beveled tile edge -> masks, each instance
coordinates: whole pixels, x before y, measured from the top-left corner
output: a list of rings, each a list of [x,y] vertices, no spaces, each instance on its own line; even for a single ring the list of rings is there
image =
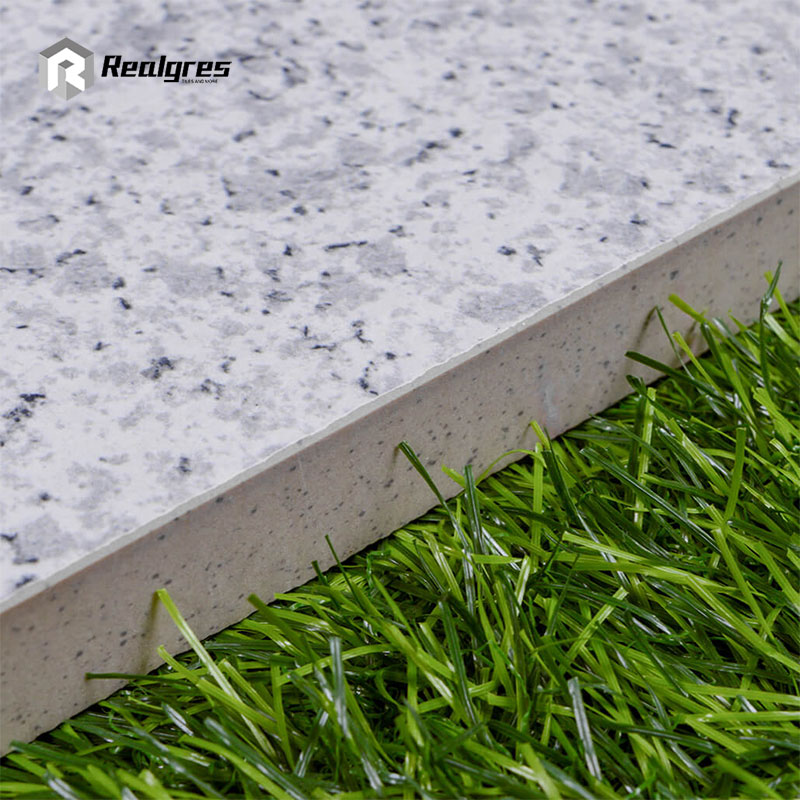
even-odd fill
[[[672,292],[715,315],[731,313],[748,323],[766,284],[762,274],[784,261],[781,289],[790,300],[800,294],[799,263],[800,173],[794,173],[762,192],[535,313],[479,345],[355,411],[320,432],[302,440],[46,579],[22,588],[0,605],[0,752],[6,753],[11,739],[29,740],[125,684],[122,680],[85,680],[84,672],[146,672],[158,665],[157,645],[178,653],[188,646],[152,593],[165,584],[197,634],[204,637],[241,619],[253,611],[244,598],[253,591],[265,599],[313,578],[312,560],[327,568],[333,561],[323,537],[329,534],[341,558],[346,558],[427,510],[435,503],[429,490],[395,448],[399,440],[408,440],[430,467],[441,464],[459,468],[471,461],[479,471],[498,453],[531,447],[535,440],[527,422],[536,418],[554,436],[615,402],[630,390],[624,375],[635,373],[650,381],[659,376],[624,359],[631,348],[670,362],[672,351],[651,309],[660,304],[670,329],[679,329],[699,351],[700,342],[687,318],[666,302]],[[447,497],[459,488],[444,477],[439,481]],[[498,470],[520,454],[508,456],[491,468]]]

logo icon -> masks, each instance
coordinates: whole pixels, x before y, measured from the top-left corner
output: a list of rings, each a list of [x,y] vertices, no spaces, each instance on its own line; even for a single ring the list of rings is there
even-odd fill
[[[92,86],[94,82],[94,53],[68,38],[64,38],[39,53],[39,86],[52,92],[64,100],[68,100]]]

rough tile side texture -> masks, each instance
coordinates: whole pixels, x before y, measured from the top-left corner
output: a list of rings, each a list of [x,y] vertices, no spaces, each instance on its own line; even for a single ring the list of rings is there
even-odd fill
[[[0,597],[42,579],[384,393],[418,376],[541,307],[762,189],[798,166],[798,3],[760,0],[636,2],[343,2],[43,2],[7,3],[0,13],[3,141],[0,277],[0,567]],[[95,86],[67,102],[38,88],[37,53],[66,35],[95,52]],[[133,59],[231,60],[230,76],[208,86],[100,76],[106,53]]]
[[[143,672],[157,665],[156,645],[163,644],[173,653],[187,646],[152,593],[165,585],[201,637],[244,617],[251,609],[244,596],[253,590],[266,599],[312,577],[312,559],[328,567],[332,560],[322,538],[327,534],[344,558],[432,506],[433,495],[392,445],[406,438],[436,475],[436,464],[459,466],[472,461],[478,473],[500,453],[533,444],[528,419],[537,418],[554,436],[627,393],[626,373],[639,371],[622,354],[632,348],[669,362],[672,352],[652,311],[671,291],[690,298],[713,314],[730,310],[743,322],[751,320],[764,287],[762,273],[783,259],[786,294],[797,296],[800,183],[796,182],[613,274],[579,295],[496,337],[417,386],[391,392],[372,409],[323,436],[313,437],[288,455],[167,518],[107,555],[41,591],[24,586],[0,617],[0,698],[0,752],[6,751],[12,738],[29,739],[117,688],[119,681],[84,680],[85,671]],[[700,341],[686,316],[666,306],[667,326],[679,329],[694,346]],[[450,496],[457,486],[440,478],[443,491]],[[650,380],[653,371],[639,372]]]

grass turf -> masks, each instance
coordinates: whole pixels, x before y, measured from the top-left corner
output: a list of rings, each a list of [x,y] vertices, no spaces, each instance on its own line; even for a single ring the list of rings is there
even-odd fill
[[[446,470],[464,491],[446,504],[410,446],[400,445],[442,504],[350,562],[267,605],[253,596],[253,616],[200,644],[164,589],[157,593],[194,650],[175,659],[162,650],[165,665],[31,744],[20,743],[3,761],[0,796],[84,798],[425,798],[792,798],[800,796],[798,678],[800,427],[800,321],[797,303],[788,308],[775,288],[777,275],[761,305],[760,321],[750,328],[707,318],[674,299],[695,321],[711,352],[696,360],[678,335],[673,342],[684,366],[673,369],[637,354],[627,354],[668,374],[653,388],[631,378],[632,395],[612,409],[552,442],[533,424],[542,442],[521,461],[482,481]],[[773,293],[781,306],[774,314],[767,311]]]

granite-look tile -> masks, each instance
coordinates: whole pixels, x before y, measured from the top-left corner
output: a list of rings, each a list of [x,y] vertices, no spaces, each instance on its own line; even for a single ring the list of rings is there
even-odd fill
[[[159,663],[155,647],[161,643],[173,654],[187,645],[153,596],[153,590],[165,585],[201,638],[245,616],[251,609],[244,595],[253,590],[266,599],[312,578],[312,560],[327,568],[332,560],[323,538],[328,535],[342,559],[431,507],[433,494],[392,444],[407,439],[432,471],[436,465],[473,463],[478,474],[500,453],[533,445],[528,419],[537,419],[555,436],[628,392],[627,372],[651,380],[655,373],[623,358],[631,348],[668,362],[674,355],[652,308],[674,291],[715,315],[729,311],[745,324],[753,320],[764,285],[763,273],[783,260],[786,295],[796,297],[800,246],[796,221],[800,208],[800,179],[750,199],[546,307],[409,383],[357,408],[332,425],[78,560],[54,577],[21,588],[0,605],[0,753],[7,750],[11,739],[29,739],[118,688],[120,681],[84,680],[85,671],[143,673]],[[694,349],[703,343],[692,320],[668,304],[663,311],[668,329],[679,330]],[[440,475],[439,484],[447,497],[460,487]]]
[[[0,370],[1,597],[32,581],[46,579],[88,553],[453,357],[547,304],[762,189],[798,166],[798,59],[790,24],[798,4],[785,1],[767,15],[759,2],[548,2],[533,4],[430,2],[190,3],[77,2],[14,4],[3,9],[3,134],[0,300],[3,348]],[[230,77],[210,86],[98,77],[104,52],[137,58],[231,59]],[[65,34],[96,52],[96,85],[67,102],[36,88],[37,53]]]

